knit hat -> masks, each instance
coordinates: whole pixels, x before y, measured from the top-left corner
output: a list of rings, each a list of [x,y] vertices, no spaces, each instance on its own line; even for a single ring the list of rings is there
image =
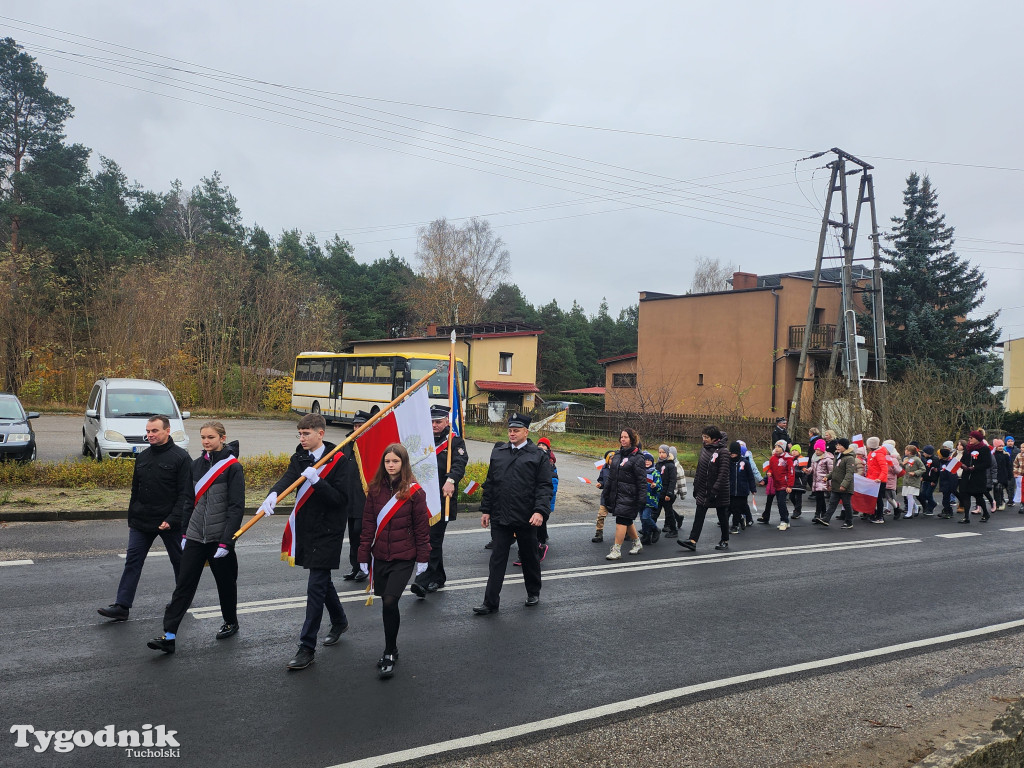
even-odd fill
[[[932,456],[935,454],[935,450],[934,446],[930,445],[925,445],[922,449],[922,451],[925,455]]]
[[[795,455],[799,455],[802,453],[802,449],[800,445],[797,444],[792,446],[790,450],[791,453]]]
[[[858,446],[855,451],[855,455],[866,456],[867,454],[867,449],[864,447]]]
[[[607,462],[611,457],[615,455],[616,451],[612,450],[610,450],[605,452],[604,457],[604,458]]]
[[[948,450],[951,453],[954,449],[955,446],[952,440],[948,440],[943,442],[941,447]]]
[[[1010,443],[1008,442],[1013,441],[1015,442],[1015,438],[1011,435],[1006,435],[1004,439],[1006,443]]]
[[[665,444],[661,444],[660,446],[659,444],[659,451],[663,452],[667,454],[670,454],[670,448],[669,446]]]
[[[738,441],[733,441],[729,446],[729,450],[730,454],[736,454],[742,456],[743,454],[741,443]]]
[[[845,450],[850,447],[850,443],[849,439],[845,438],[840,438],[836,441],[837,445],[841,446]]]
[[[970,432],[969,436],[980,442],[985,439],[985,434],[978,430],[974,430]]]
[[[896,449],[894,441],[887,441],[883,444],[888,454],[893,457],[899,458],[900,455],[897,449]]]
[[[827,446],[826,441],[820,438],[815,440],[812,446],[814,451],[825,451]]]
[[[895,448],[896,444],[895,440],[891,439],[886,439],[882,444],[886,446],[890,446],[894,448]]]
[[[867,448],[874,450],[878,448],[880,444],[879,438],[874,436],[867,438],[866,445]]]
[[[653,464],[655,461],[654,457],[650,453],[645,451],[642,455],[646,463],[648,461]]]
[[[545,436],[546,437],[541,437],[538,441],[538,445],[545,445],[550,449],[551,446],[549,438]]]
[[[782,447],[784,451],[787,449],[787,442],[784,440],[780,440],[775,443],[776,448],[777,447]]]
[[[1003,447],[1004,443],[1003,441],[998,438],[994,439],[992,444],[994,448],[999,448]]]
[[[939,453],[940,457],[944,459],[950,458],[953,449],[945,447],[945,443],[941,449],[940,447]]]

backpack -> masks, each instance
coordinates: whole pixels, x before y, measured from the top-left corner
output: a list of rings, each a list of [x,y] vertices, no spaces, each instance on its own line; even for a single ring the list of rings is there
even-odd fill
[[[687,488],[685,470],[677,459],[674,460],[677,473],[676,494],[678,499],[684,499],[687,495]]]

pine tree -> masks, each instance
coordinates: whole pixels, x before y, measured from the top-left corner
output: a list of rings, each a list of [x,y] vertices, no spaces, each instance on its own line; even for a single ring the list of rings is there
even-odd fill
[[[904,195],[905,210],[903,217],[893,217],[893,227],[886,239],[891,246],[884,249],[889,267],[883,274],[887,339],[886,350],[889,378],[897,380],[914,360],[927,360],[947,372],[973,366],[988,386],[997,384],[998,370],[990,351],[995,346],[999,334],[995,324],[998,312],[980,317],[970,316],[983,302],[987,282],[979,269],[957,255],[954,250],[954,228],[945,224],[945,217],[938,212],[937,194],[928,177],[910,173]]]

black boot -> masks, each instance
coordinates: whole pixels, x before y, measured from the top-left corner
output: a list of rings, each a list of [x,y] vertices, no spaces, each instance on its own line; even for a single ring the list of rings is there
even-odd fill
[[[594,535],[592,539],[592,543],[601,543],[603,540],[603,530],[597,530]]]

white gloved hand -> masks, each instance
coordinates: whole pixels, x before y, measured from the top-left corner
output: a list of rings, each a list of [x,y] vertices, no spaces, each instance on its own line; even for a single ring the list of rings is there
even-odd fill
[[[181,542],[181,548],[183,551],[186,545],[186,540],[187,540],[185,536],[183,536]]]
[[[277,492],[271,492],[262,503],[258,510],[268,517],[274,514],[274,508],[277,502]]]
[[[359,566],[361,572],[368,575],[369,571],[369,569],[368,564],[364,563],[360,563]]]
[[[303,470],[301,474],[305,479],[309,481],[311,485],[315,485],[320,479],[319,475],[317,474],[317,470],[312,467],[308,467]]]
[[[418,576],[424,573],[427,569],[429,563],[416,562],[416,575]]]
[[[220,545],[214,555],[214,559],[222,558],[228,555],[229,550],[226,546]]]

